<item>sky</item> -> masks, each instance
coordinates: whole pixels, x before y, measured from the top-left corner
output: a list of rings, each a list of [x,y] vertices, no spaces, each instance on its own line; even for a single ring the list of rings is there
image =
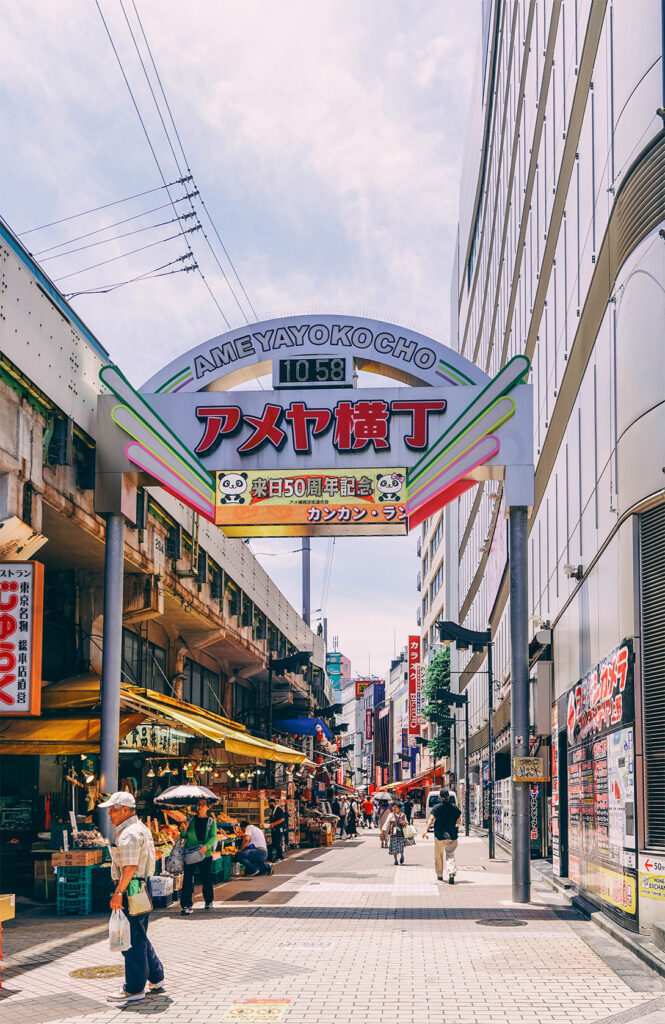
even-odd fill
[[[0,50],[0,213],[66,295],[77,293],[71,304],[137,387],[181,352],[243,322],[294,313],[339,312],[372,315],[447,342],[450,281],[466,123],[480,24],[480,0],[200,0],[188,6],[165,0],[26,0],[4,6]],[[312,605],[351,662],[354,673],[384,675],[391,659],[416,629],[416,540],[407,538],[312,540]],[[298,611],[301,607],[298,540],[252,540],[252,549]],[[173,197],[197,187],[231,262],[200,205],[196,206],[213,251],[199,230],[188,237],[194,256],[180,261],[187,249],[171,220],[175,216],[162,186],[190,173],[196,181],[170,190]],[[180,148],[143,40],[138,13],[182,144]],[[133,31],[168,131],[167,139],[131,35]],[[82,294],[158,270],[158,274],[106,293]],[[205,277],[180,271],[195,259]],[[115,46],[134,97],[128,91],[111,43]]]

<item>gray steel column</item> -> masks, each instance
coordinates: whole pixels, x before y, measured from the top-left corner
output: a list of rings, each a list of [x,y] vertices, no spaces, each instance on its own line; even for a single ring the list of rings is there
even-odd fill
[[[308,537],[302,537],[302,617],[305,623],[309,626],[311,622],[311,539]]]
[[[469,775],[469,711],[468,690],[467,693],[467,700],[464,705],[465,711],[465,836],[469,837],[470,831],[470,798]]]
[[[511,664],[511,758],[529,755],[529,680],[528,657],[528,556],[527,509],[523,506],[509,507],[509,541]],[[512,783],[512,897],[514,902],[525,903],[530,902],[530,792],[528,782]]]
[[[494,822],[493,818],[494,810],[494,724],[493,719],[494,715],[493,700],[494,694],[493,665],[493,643],[490,638],[487,649],[488,695],[489,726],[488,745],[489,750],[488,781],[488,853],[489,859],[495,859],[495,845]]]
[[[106,515],[105,577],[104,586],[103,642],[101,694],[100,779],[100,791],[107,794],[118,790],[120,706],[120,691],[122,663],[123,594],[124,570],[124,543],[125,525],[123,515],[115,513]],[[107,810],[100,813],[100,823],[103,834],[108,837],[112,832]]]

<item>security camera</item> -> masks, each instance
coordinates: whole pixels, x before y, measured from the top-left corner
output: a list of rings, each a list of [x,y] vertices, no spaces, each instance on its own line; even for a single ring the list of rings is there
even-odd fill
[[[579,564],[577,565],[565,564],[563,567],[563,571],[565,576],[570,579],[581,580],[584,574],[583,565]]]

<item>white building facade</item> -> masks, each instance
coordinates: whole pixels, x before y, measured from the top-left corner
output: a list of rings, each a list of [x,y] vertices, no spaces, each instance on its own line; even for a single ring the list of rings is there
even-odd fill
[[[554,869],[627,927],[646,932],[664,916],[656,882],[644,863],[665,851],[665,571],[665,345],[665,157],[662,5],[656,0],[494,2],[483,3],[483,34],[471,109],[452,294],[451,344],[492,376],[516,353],[533,361],[535,501],[529,517],[529,604],[531,616],[532,746],[550,767],[553,781],[532,791],[532,853],[553,856]],[[445,514],[446,616],[474,629],[492,628],[494,638],[497,832],[510,842],[510,742],[508,553],[501,483],[495,481],[468,492]],[[470,759],[480,791],[487,775],[488,691],[484,655],[460,655],[460,687],[470,693]],[[421,607],[424,640],[432,640],[431,607]]]

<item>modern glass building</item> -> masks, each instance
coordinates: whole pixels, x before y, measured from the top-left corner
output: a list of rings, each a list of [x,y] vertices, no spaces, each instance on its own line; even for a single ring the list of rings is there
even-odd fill
[[[554,870],[627,926],[647,932],[662,915],[665,874],[653,868],[665,851],[665,208],[664,9],[659,0],[542,0],[503,2],[483,3],[483,32],[470,116],[452,291],[451,345],[492,375],[518,352],[531,358],[534,395],[535,502],[529,516],[529,600],[531,616],[532,752],[546,758],[553,781],[532,791],[532,852],[553,857]],[[495,644],[496,828],[509,843],[510,697],[508,553],[501,483],[496,481],[469,492],[446,514],[445,547],[446,616],[474,629],[492,628]],[[488,698],[484,654],[460,653],[460,686],[471,695],[470,754],[479,797],[488,772]]]

